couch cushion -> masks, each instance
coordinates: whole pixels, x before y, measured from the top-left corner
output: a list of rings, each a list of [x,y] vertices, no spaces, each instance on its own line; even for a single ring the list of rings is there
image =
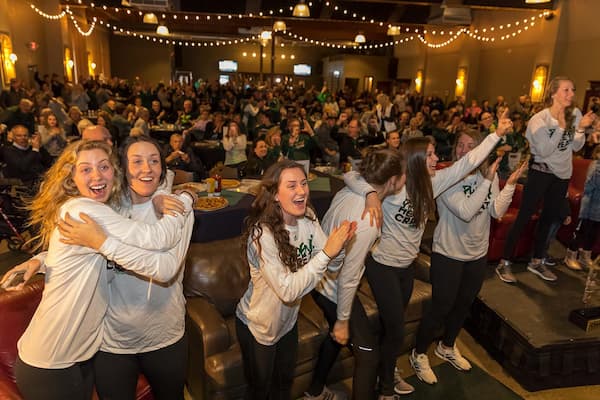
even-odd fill
[[[241,252],[240,237],[204,243],[192,243],[189,248],[186,260],[184,279],[184,294],[188,297],[200,296],[205,298],[216,307],[225,318],[234,314],[236,305],[247,288],[249,280],[249,270],[247,262],[242,257]]]

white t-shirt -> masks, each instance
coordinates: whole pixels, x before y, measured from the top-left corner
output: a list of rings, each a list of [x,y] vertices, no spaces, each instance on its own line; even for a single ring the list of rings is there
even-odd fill
[[[27,364],[35,367],[53,369],[66,368],[78,362],[90,359],[99,350],[103,336],[103,321],[108,305],[108,276],[104,257],[91,248],[64,244],[60,242],[60,235],[56,227],[51,236],[48,253],[45,262],[46,267],[45,286],[40,303],[28,327],[17,344],[19,357]],[[68,212],[73,218],[78,219],[81,212],[86,213],[101,225],[106,232],[133,246],[150,249],[166,250],[174,246],[180,238],[174,233],[179,231],[183,224],[183,216],[163,218],[158,224],[150,225],[125,219],[108,206],[90,199],[79,197],[68,200],[61,208],[59,214],[62,218]],[[145,272],[143,268],[138,269]]]
[[[436,199],[439,218],[434,234],[432,250],[455,260],[468,261],[480,259],[487,254],[489,243],[490,223],[491,217],[496,218],[502,217],[510,205],[516,185],[506,185],[500,192],[497,174],[492,182],[485,179],[478,170],[476,173],[468,176],[460,182],[447,190]]]
[[[372,256],[378,262],[384,265],[403,268],[409,267],[417,256],[425,225],[416,226],[413,214],[413,208],[407,196],[406,188],[404,186],[401,191],[385,198],[382,204],[383,220],[380,239],[376,242],[372,250]],[[497,134],[489,134],[482,143],[448,168],[436,171],[435,176],[431,178],[434,199],[455,184],[483,162],[500,138]],[[344,174],[344,181],[353,192],[364,194],[374,190],[355,171]]]
[[[303,260],[304,266],[295,272],[291,272],[280,260],[279,252],[272,234],[268,228],[263,228],[262,235],[259,240],[261,251],[259,255],[257,244],[249,237],[247,255],[251,278],[248,288],[238,304],[236,314],[241,321],[246,324],[256,340],[263,345],[272,345],[291,330],[296,322],[302,297],[309,293],[317,284],[322,277],[330,260],[322,250],[327,239],[318,222],[305,217],[298,220],[297,226],[286,226],[290,237],[290,243],[297,248],[298,257]]]
[[[353,300],[359,284],[365,270],[364,261],[368,252],[380,234],[378,226],[371,226],[369,218],[361,219],[364,201],[364,197],[344,187],[335,196],[323,220],[323,230],[329,234],[345,220],[357,222],[357,229],[353,238],[340,253],[330,264],[330,268],[339,269],[339,272],[326,272],[315,289],[337,305],[337,320],[349,320],[351,311]]]
[[[546,108],[532,116],[527,125],[526,136],[530,144],[530,150],[535,162],[547,164],[554,175],[561,179],[569,179],[572,174],[572,152],[580,150],[585,143],[585,132],[576,132],[575,127],[577,127],[582,117],[581,112],[577,109],[572,110],[575,117],[574,125],[571,129],[566,131],[560,127],[558,121],[552,117],[550,109]]]

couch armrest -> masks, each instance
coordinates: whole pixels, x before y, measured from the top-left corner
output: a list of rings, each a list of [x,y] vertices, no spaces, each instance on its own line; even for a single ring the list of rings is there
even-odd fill
[[[189,320],[193,326],[189,326],[188,329],[196,329],[200,335],[205,358],[215,355],[228,349],[230,345],[231,340],[228,328],[223,318],[216,308],[204,298],[201,297],[187,298],[187,312]]]
[[[13,382],[4,376],[0,376],[0,400],[21,400],[24,398],[20,394],[14,382]]]
[[[430,259],[430,255],[425,254],[421,252],[417,256],[417,258],[413,261],[413,265],[415,269],[415,278],[425,282],[430,282],[430,268],[431,264]]]

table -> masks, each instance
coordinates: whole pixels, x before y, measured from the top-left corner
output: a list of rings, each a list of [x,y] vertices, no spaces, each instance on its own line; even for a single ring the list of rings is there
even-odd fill
[[[161,144],[165,144],[169,143],[171,135],[175,133],[181,133],[182,129],[175,126],[152,126],[150,129],[150,136],[158,140]]]
[[[222,195],[229,200],[231,205],[223,209],[209,212],[195,210],[195,219],[191,242],[209,242],[215,240],[220,240],[230,238],[241,235],[244,228],[244,220],[248,213],[255,196],[251,195],[232,191],[224,190]],[[343,181],[326,176],[320,175],[316,180],[316,190],[311,190],[310,195],[310,199],[319,219],[323,218],[334,196],[344,185]],[[330,190],[317,190],[326,187],[325,180],[328,180]],[[310,181],[308,185],[313,185]]]

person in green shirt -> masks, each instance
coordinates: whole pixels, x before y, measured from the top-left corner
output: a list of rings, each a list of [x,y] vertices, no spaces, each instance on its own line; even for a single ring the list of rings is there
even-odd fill
[[[311,156],[311,152],[317,145],[316,141],[314,138],[314,132],[306,120],[302,129],[298,118],[293,118],[289,119],[288,126],[289,134],[284,135],[282,139],[282,152],[285,157],[292,160],[310,160]]]

